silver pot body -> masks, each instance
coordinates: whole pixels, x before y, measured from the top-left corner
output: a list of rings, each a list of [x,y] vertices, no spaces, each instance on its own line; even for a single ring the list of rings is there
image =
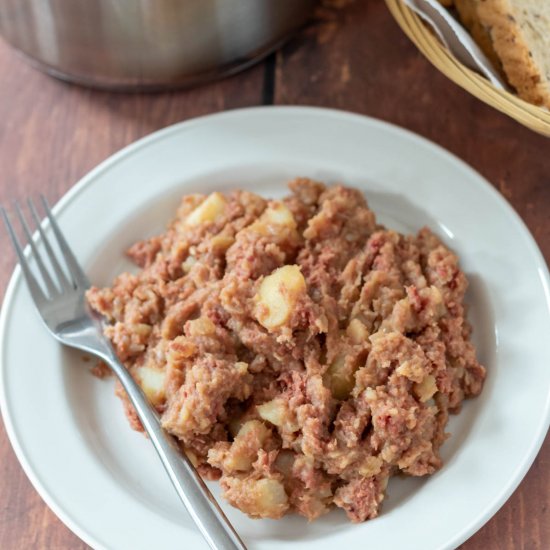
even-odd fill
[[[50,74],[82,84],[112,89],[158,89],[186,86],[235,72],[251,64],[276,47],[293,32],[306,23],[315,5],[316,0],[0,0],[0,32],[7,41],[29,57]]]

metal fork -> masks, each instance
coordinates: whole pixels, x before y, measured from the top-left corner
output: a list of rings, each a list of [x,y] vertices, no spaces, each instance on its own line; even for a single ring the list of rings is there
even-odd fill
[[[85,298],[85,291],[90,287],[90,283],[66,241],[53,215],[45,198],[41,196],[42,204],[61,254],[56,254],[39,219],[38,213],[32,201],[28,201],[30,211],[51,267],[47,267],[43,256],[39,251],[20,207],[16,204],[16,211],[30,248],[28,256],[34,258],[39,278],[34,275],[5,209],[0,206],[0,211],[17,254],[24,277],[39,314],[51,334],[62,344],[93,354],[109,365],[121,382],[154,446],[179,497],[211,548],[215,550],[246,550],[245,546],[211,493],[187,457],[179,449],[175,441],[161,426],[158,414],[149,404],[145,396],[128,371],[118,359],[109,341],[103,334],[101,317],[90,309]],[[44,289],[39,285],[40,278]]]

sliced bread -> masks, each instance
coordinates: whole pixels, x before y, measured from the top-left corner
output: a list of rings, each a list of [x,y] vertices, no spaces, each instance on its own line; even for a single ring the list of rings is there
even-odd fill
[[[472,37],[497,70],[502,71],[500,59],[494,49],[489,29],[484,26],[481,22],[477,10],[481,0],[454,0],[454,4],[460,20],[464,27],[468,30]]]
[[[505,73],[509,82],[517,91],[519,96],[532,103],[550,108],[550,2],[539,0],[478,0],[477,14],[481,23],[490,33],[493,47],[501,61]]]

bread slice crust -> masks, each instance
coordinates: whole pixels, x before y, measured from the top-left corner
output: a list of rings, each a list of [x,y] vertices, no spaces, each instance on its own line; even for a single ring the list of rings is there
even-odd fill
[[[526,9],[522,14],[519,0],[478,0],[477,12],[481,23],[489,30],[494,48],[501,62],[509,82],[516,90],[519,96],[529,102],[550,108],[550,80],[547,76],[541,63],[537,63],[532,50],[535,44],[529,45],[526,29],[522,27],[522,22],[526,25]],[[529,25],[533,26],[537,24],[537,17],[531,17]]]
[[[477,10],[478,10],[479,0],[454,0],[454,6],[458,14],[460,20],[463,25],[469,32],[474,40],[499,72],[502,72],[502,66],[499,58],[494,49],[489,29],[482,24],[479,18]]]

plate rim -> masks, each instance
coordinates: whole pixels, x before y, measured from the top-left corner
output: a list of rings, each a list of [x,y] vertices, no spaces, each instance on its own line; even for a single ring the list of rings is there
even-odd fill
[[[273,106],[248,107],[228,110],[191,118],[154,131],[125,146],[105,159],[88,172],[64,193],[51,210],[58,216],[88,187],[100,176],[121,161],[137,153],[149,144],[163,140],[178,132],[191,130],[214,119],[238,118],[244,116],[259,116],[276,111],[281,113],[306,114],[318,117],[331,117],[369,125],[414,142],[454,162],[478,182],[479,188],[490,194],[504,209],[529,246],[529,250],[537,264],[538,275],[545,293],[546,308],[550,316],[550,275],[547,263],[533,235],[523,220],[504,196],[483,176],[459,157],[432,141],[412,131],[389,122],[349,111],[330,108],[295,105],[289,106]],[[5,358],[6,348],[4,335],[16,293],[22,282],[20,265],[16,264],[6,289],[0,313],[0,409],[8,438],[14,452],[25,474],[44,502],[69,529],[87,544],[96,549],[106,548],[95,536],[79,525],[56,499],[50,496],[45,483],[36,475],[23,450],[14,427],[14,420],[9,412],[5,380],[7,370]],[[550,393],[549,389],[537,433],[522,461],[517,467],[513,477],[494,498],[483,514],[460,531],[449,541],[455,548],[473,535],[495,515],[521,483],[539,453],[550,425]]]

